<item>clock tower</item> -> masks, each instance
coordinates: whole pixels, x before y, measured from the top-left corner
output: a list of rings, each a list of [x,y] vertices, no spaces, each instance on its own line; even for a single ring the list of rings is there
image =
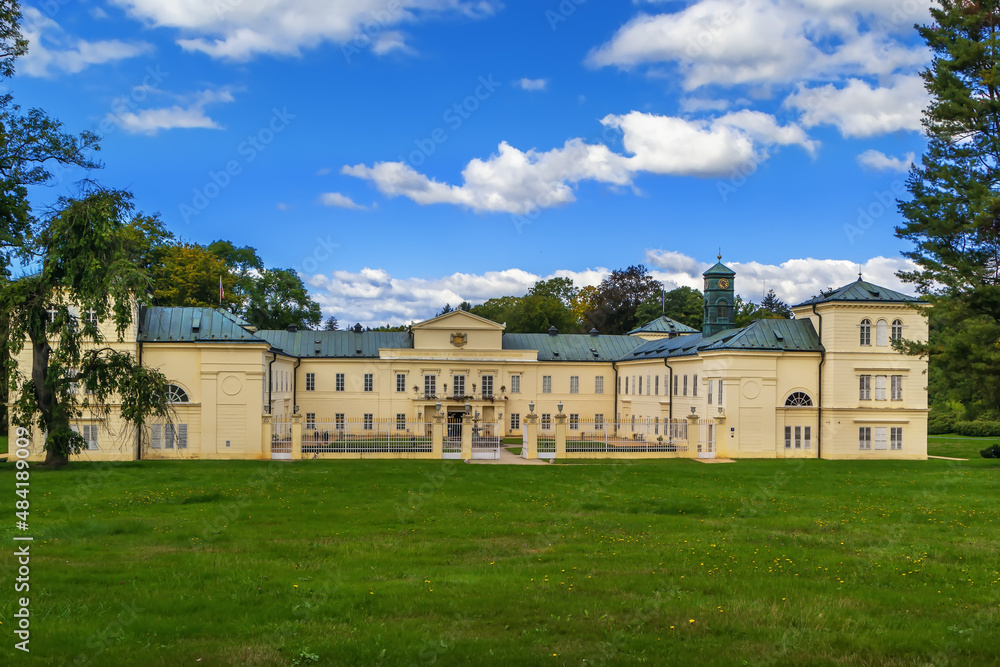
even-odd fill
[[[702,331],[705,338],[723,331],[734,328],[734,284],[735,272],[721,263],[721,253],[718,257],[719,262],[704,273],[704,317]]]

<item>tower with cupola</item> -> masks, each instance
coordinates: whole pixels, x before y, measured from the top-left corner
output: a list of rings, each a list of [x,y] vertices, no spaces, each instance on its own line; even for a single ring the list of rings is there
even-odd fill
[[[728,267],[721,263],[721,253],[718,257],[718,262],[704,273],[704,317],[702,329],[703,335],[707,337],[734,328],[734,286],[735,272]]]

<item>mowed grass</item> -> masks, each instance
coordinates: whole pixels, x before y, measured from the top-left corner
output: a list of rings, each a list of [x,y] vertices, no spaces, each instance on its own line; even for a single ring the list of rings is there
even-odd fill
[[[1000,437],[972,437],[950,434],[928,437],[928,454],[934,456],[942,456],[960,458],[981,459],[981,451],[994,444],[1000,444]]]
[[[522,466],[470,465],[451,461],[152,462],[72,466],[69,470],[31,472],[31,655],[14,653],[12,584],[2,598],[0,663],[118,665],[290,665],[295,664],[434,665],[729,664],[829,665],[995,664],[1000,624],[1000,522],[998,461],[879,462],[756,461],[709,465],[686,460]],[[0,475],[10,511],[2,529],[4,581],[13,581],[14,472],[4,463]]]

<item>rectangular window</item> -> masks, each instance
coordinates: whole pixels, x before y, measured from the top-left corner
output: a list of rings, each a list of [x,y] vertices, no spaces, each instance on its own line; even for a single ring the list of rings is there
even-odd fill
[[[345,373],[336,373],[335,378],[335,391],[340,392],[345,391]]]
[[[569,418],[569,430],[579,430],[579,414],[570,413]]]
[[[595,379],[595,394],[604,394],[604,376],[596,376]]]
[[[541,416],[541,430],[551,430],[551,414],[547,413],[543,413]]]
[[[875,377],[875,400],[886,400],[886,376],[880,375]]]
[[[637,393],[640,395],[642,394],[643,380],[641,376],[639,376],[638,379],[638,383],[637,387],[638,387]]]
[[[521,375],[511,375],[511,393],[517,394],[521,392]]]
[[[579,376],[570,376],[570,394],[579,394]]]
[[[696,397],[698,394],[697,387],[698,389],[698,374],[694,374],[692,382],[692,395]]]
[[[802,429],[801,426],[796,426],[794,431],[795,435],[795,449],[802,449],[802,442],[801,433]]]
[[[364,413],[363,418],[363,430],[369,431],[373,430],[373,413]]]
[[[871,450],[871,445],[872,431],[871,427],[859,427],[859,450]]]
[[[874,430],[874,450],[883,450],[887,449],[887,427],[874,427],[873,432]]]
[[[708,405],[713,405],[713,381],[709,380],[707,383],[708,391],[708,395],[707,399]]]
[[[803,429],[803,445],[804,449],[811,449],[811,427],[806,425]]]
[[[646,381],[646,395],[650,395],[652,391],[652,386],[651,379],[649,374],[647,374]]]
[[[859,377],[859,400],[871,400],[871,375],[863,375]]]
[[[902,400],[902,375],[893,375],[891,378],[891,400],[897,401]]]
[[[552,393],[552,376],[546,375],[542,377],[542,393]]]
[[[659,389],[660,385],[659,380],[659,376],[658,374],[655,378],[655,395],[659,395]]]
[[[520,429],[521,426],[520,421],[520,413],[512,413],[510,416],[510,427],[512,431],[516,431]]]
[[[890,430],[890,450],[902,450],[902,427],[892,427]]]
[[[723,403],[723,380],[719,379],[718,382],[718,393],[717,400],[718,398],[717,404],[721,406]]]
[[[315,391],[315,373],[310,372],[305,374],[305,391]]]
[[[187,449],[188,435],[187,424],[155,424],[151,426],[151,445],[153,449]],[[96,429],[97,425],[91,428]]]
[[[683,377],[683,396],[687,396],[688,394],[688,377],[686,373]]]
[[[673,390],[673,394],[674,396],[679,395],[679,375],[674,375]]]
[[[424,390],[425,398],[436,398],[436,375],[424,375]]]
[[[785,449],[791,449],[792,445],[792,426],[785,426],[784,431]]]
[[[335,430],[341,431],[345,430],[345,413],[335,413]]]
[[[396,373],[396,392],[406,392],[406,374],[400,373]]]
[[[465,395],[465,375],[455,375],[453,378],[453,397],[457,398]]]
[[[89,450],[98,450],[98,432],[99,426],[95,424],[91,425],[83,425],[82,432],[83,438],[86,443],[86,448]]]
[[[406,415],[403,413],[396,413],[396,431],[404,431],[406,428]]]
[[[305,418],[305,428],[311,430],[315,430],[316,426],[316,413],[306,413]]]
[[[483,375],[481,379],[482,385],[482,393],[483,397],[493,397],[493,375]]]
[[[364,392],[374,392],[374,373],[364,373]]]
[[[628,376],[625,376],[624,381],[624,394],[628,395],[629,391],[629,380]]]
[[[595,414],[594,419],[594,424],[595,430],[600,431],[604,430],[604,414]]]

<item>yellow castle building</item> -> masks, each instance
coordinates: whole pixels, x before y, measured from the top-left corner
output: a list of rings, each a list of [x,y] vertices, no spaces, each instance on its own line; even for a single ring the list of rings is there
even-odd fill
[[[861,280],[793,306],[794,319],[761,319],[741,328],[733,326],[736,274],[720,262],[704,273],[705,314],[702,332],[664,317],[624,335],[546,333],[507,334],[504,325],[459,310],[413,325],[405,332],[257,330],[233,314],[210,308],[141,307],[126,342],[116,344],[168,376],[174,415],[169,421],[146,425],[134,435],[113,419],[84,418],[75,423],[89,446],[74,458],[94,461],[163,458],[221,459],[314,458],[494,458],[504,441],[521,444],[523,457],[590,458],[717,457],[747,458],[926,459],[927,425],[926,360],[903,355],[892,348],[893,339],[927,340],[928,323],[917,299]],[[43,458],[43,434],[35,433],[33,457]],[[28,345],[18,360],[24,370],[31,367],[31,349]]]

